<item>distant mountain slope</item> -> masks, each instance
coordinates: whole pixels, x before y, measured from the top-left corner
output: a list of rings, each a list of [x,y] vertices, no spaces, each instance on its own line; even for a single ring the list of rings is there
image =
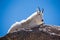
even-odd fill
[[[1,38],[0,39],[1,40],[60,40],[60,29],[59,31],[60,27],[52,26],[47,25],[43,24],[41,25],[37,25],[36,27],[29,29],[18,31],[19,32],[10,33],[5,36]]]

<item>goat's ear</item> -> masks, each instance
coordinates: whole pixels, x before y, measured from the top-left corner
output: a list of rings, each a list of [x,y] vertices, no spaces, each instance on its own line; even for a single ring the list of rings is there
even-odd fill
[[[44,11],[43,7],[41,13],[45,12]]]

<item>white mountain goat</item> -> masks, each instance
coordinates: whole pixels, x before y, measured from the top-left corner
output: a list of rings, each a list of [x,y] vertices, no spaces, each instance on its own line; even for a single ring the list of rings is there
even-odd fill
[[[38,9],[38,10],[25,20],[23,20],[19,22],[14,23],[8,31],[8,33],[11,33],[16,32],[22,30],[24,30],[26,28],[31,28],[37,25],[43,24],[44,23],[42,18],[43,10],[41,12],[40,9]]]

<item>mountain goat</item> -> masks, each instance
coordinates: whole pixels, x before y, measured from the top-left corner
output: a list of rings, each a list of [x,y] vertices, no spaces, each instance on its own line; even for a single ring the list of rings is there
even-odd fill
[[[19,22],[14,23],[8,31],[8,33],[11,33],[16,32],[21,30],[25,30],[25,28],[31,28],[37,25],[43,24],[44,23],[42,17],[43,11],[39,11],[41,10],[39,8],[38,10],[25,20],[23,20]]]

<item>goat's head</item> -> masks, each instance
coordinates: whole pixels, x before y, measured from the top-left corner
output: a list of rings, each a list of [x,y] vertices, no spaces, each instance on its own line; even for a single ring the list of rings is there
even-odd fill
[[[43,13],[43,8],[42,11],[39,9],[34,13],[36,14],[32,17],[34,21],[34,23],[35,21],[37,25],[39,25],[43,23],[43,17],[42,19]]]

